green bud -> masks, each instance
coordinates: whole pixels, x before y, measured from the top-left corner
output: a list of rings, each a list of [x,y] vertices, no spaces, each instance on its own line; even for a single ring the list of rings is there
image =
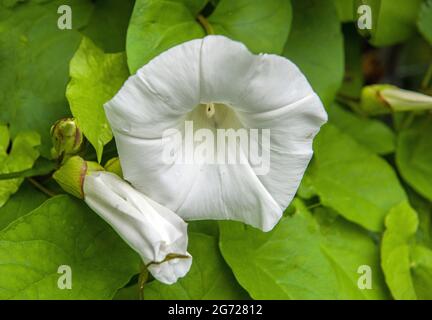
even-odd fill
[[[395,112],[416,111],[432,110],[432,97],[419,93],[402,89],[392,85],[382,84],[384,85],[373,85],[364,87],[362,91],[360,109],[367,114],[376,115],[387,114]]]
[[[84,140],[83,134],[77,125],[74,118],[66,118],[57,121],[51,128],[51,133],[53,145],[52,154],[53,158],[59,159],[62,161],[73,155],[75,155],[80,152],[83,146]]]
[[[85,176],[95,171],[102,171],[105,169],[96,162],[90,162],[85,160],[78,156],[72,156],[66,160],[64,164],[53,174],[53,177],[63,190],[76,197],[82,199],[84,198],[83,186],[84,182]]]
[[[123,178],[123,174],[119,158],[117,157],[116,157],[107,161],[107,162],[104,167],[106,171],[111,172],[117,175],[122,178]]]

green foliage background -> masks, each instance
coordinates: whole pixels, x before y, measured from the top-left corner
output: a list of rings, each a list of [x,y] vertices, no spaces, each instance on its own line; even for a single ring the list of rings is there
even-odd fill
[[[83,157],[103,163],[118,153],[101,105],[114,95],[127,77],[158,54],[175,45],[210,33],[221,34],[242,42],[254,53],[266,52],[283,55],[298,64],[322,99],[329,114],[329,123],[324,126],[314,142],[314,156],[295,199],[273,231],[265,233],[237,222],[194,222],[189,224],[189,248],[194,260],[190,273],[171,287],[149,279],[144,288],[144,299],[432,299],[432,112],[405,112],[370,118],[357,109],[363,85],[383,82],[432,95],[432,0],[68,0],[0,0],[0,299],[138,299],[137,280],[140,268],[139,258],[114,231],[82,202],[65,194],[50,177],[56,164],[51,158],[50,126],[58,119],[74,115],[88,141]],[[373,30],[356,30],[357,6],[368,3],[373,10]],[[63,4],[71,5],[73,15],[73,30],[59,30],[57,8]],[[59,265],[70,265],[73,271],[73,290],[60,290],[57,286]],[[358,288],[359,266],[371,266],[373,288],[364,290]]]

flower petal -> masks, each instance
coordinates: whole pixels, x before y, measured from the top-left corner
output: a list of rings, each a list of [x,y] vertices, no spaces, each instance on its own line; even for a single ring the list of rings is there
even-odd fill
[[[261,112],[273,110],[294,103],[314,93],[307,80],[298,67],[287,59],[276,55],[268,54],[253,55],[242,43],[234,41],[222,36],[208,36],[204,38],[201,53],[201,103],[214,102],[227,104],[237,111],[252,112]]]
[[[202,103],[216,102],[231,105],[236,105],[239,100],[244,89],[254,73],[254,66],[256,58],[242,43],[234,41],[222,36],[208,36],[203,39],[201,54],[201,80],[200,84],[201,100]]]
[[[129,78],[114,98],[105,104],[106,114],[113,130],[138,137],[152,139],[161,137],[164,130],[178,127],[185,118],[185,114],[197,106],[200,100],[200,74],[199,64],[200,56],[200,51],[202,39],[188,41],[185,45],[173,47],[160,55],[144,66],[134,75]]]
[[[294,196],[299,186],[304,173],[313,154],[312,143],[322,124],[327,121],[327,115],[317,94],[313,94],[287,106],[270,111],[259,113],[249,113],[237,112],[237,117],[244,127],[249,128],[271,128],[270,141],[271,150],[270,155],[269,172],[264,175],[258,175],[258,178],[282,209],[286,208]],[[256,143],[260,144],[261,140],[261,135],[259,135]]]
[[[114,174],[106,172],[94,172],[85,178],[84,185],[85,202],[99,215],[113,227],[116,231],[141,257],[144,263],[152,265],[157,262],[158,267],[149,267],[149,271],[154,272],[153,276],[164,283],[173,283],[180,277],[185,275],[191,266],[191,258],[187,251],[187,224],[173,212],[150,199],[133,188]],[[190,257],[171,259],[183,261],[176,264],[164,260],[172,254]]]

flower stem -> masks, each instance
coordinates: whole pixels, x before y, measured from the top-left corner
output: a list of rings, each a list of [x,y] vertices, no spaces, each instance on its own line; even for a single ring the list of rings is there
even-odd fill
[[[422,89],[427,89],[432,79],[432,65],[431,63],[428,69],[422,82]]]
[[[210,23],[208,21],[202,14],[198,15],[197,19],[204,29],[208,35],[210,35],[214,34],[214,30]]]
[[[138,280],[139,299],[142,300],[144,300],[144,286],[148,279],[148,271],[146,265],[143,263],[141,263],[139,279]]]
[[[34,186],[39,190],[47,195],[47,196],[52,197],[56,196],[56,194],[52,191],[48,189],[41,184],[39,182],[32,178],[28,178],[27,180]]]

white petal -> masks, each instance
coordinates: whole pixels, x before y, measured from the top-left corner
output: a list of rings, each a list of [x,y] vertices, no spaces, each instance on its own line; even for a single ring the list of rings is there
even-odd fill
[[[128,181],[138,190],[175,212],[178,209],[194,183],[199,172],[199,167],[193,164],[176,163],[170,164],[165,162],[163,156],[165,144],[162,139],[147,140],[126,135],[114,131],[121,164],[124,178]],[[177,149],[174,156],[177,156]]]
[[[203,41],[201,57],[201,102],[215,102],[228,104],[237,111],[254,112],[263,112],[286,106],[302,99],[313,93],[312,89],[304,75],[300,71],[297,66],[284,57],[266,54],[254,55],[241,43],[234,41],[222,36],[206,36]]]
[[[149,268],[150,271],[158,271],[153,275],[159,280],[166,283],[173,283],[180,277],[186,274],[191,264],[191,257],[187,252],[187,224],[173,212],[150,199],[133,188],[117,176],[106,172],[95,172],[85,178],[84,185],[85,202],[99,215],[113,227],[116,231],[135,251],[139,253],[144,263],[149,264],[156,262],[160,263],[158,268]],[[190,258],[176,260],[186,260],[176,264],[171,264],[167,261],[163,262],[169,254],[189,256]],[[177,271],[175,266],[180,267]]]
[[[259,180],[249,165],[234,164],[204,165],[201,169],[199,174],[182,205],[177,209],[177,213],[185,219],[190,220],[212,219],[221,220],[233,220],[243,222],[265,231],[271,230],[281,217],[283,213],[281,209]]]
[[[189,41],[184,45],[171,48],[154,59],[148,64],[138,70],[137,74],[130,77],[113,99],[105,104],[106,114],[113,130],[138,137],[151,139],[160,137],[163,130],[179,126],[184,115],[196,107],[200,100],[200,90],[199,85],[200,77],[199,61],[202,39]]]
[[[206,36],[203,41],[201,53],[201,102],[205,103],[212,102],[222,103],[230,105],[236,105],[254,72],[254,64],[257,60],[257,56],[252,55],[242,43],[234,41],[222,36]]]
[[[150,140],[136,138],[116,133],[116,140],[119,154],[124,156],[120,157],[124,178],[132,183],[138,190],[166,206],[186,220],[215,219],[223,220],[227,219],[241,221],[264,230],[271,230],[280,218],[282,214],[282,210],[260,181],[249,164],[222,164],[206,165],[178,163],[171,165],[164,163],[163,159],[164,145],[160,139]],[[241,146],[237,146],[239,151]]]
[[[327,115],[320,100],[316,94],[312,94],[296,102],[284,107],[261,113],[246,113],[238,112],[237,115],[240,121],[247,128],[271,128],[270,142],[271,146],[269,172],[264,175],[258,175],[258,178],[282,209],[286,208],[294,197],[309,162],[313,154],[312,143],[322,124],[327,121]],[[260,135],[257,141],[261,141]]]
[[[235,107],[239,110],[247,112],[260,112],[271,111],[295,103],[314,93],[313,90],[305,77],[298,68],[298,67],[286,58],[275,55],[263,54],[257,56],[253,74],[245,89],[242,93],[241,99]]]

